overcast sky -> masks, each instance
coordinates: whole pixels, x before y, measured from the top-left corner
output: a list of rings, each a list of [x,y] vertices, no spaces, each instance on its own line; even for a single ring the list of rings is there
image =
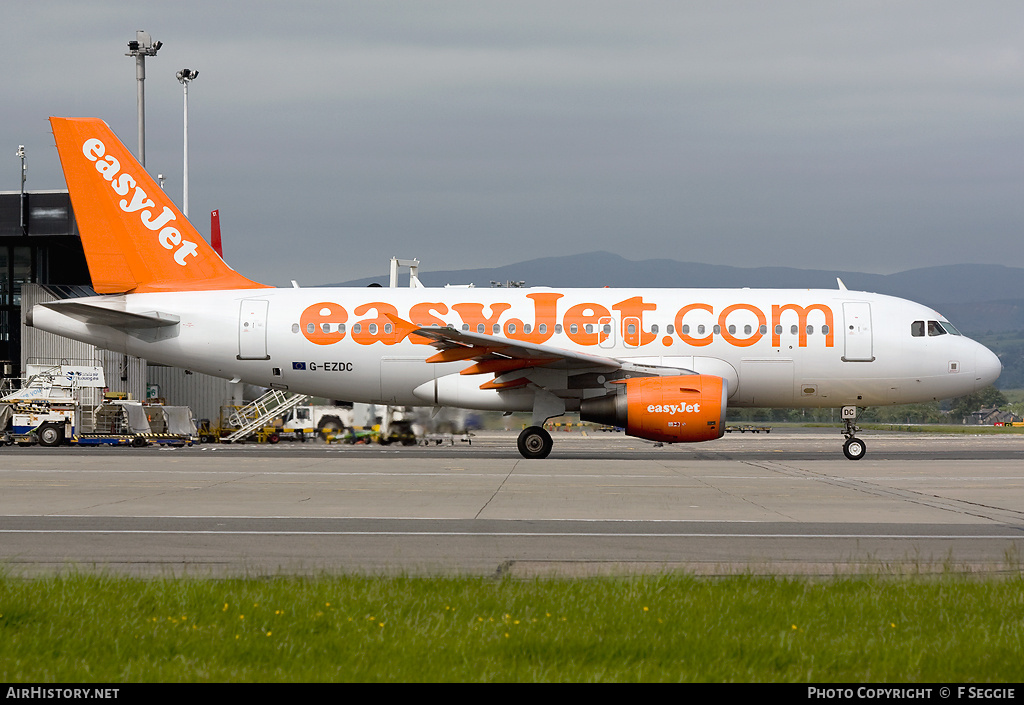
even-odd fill
[[[1,190],[18,190],[17,146],[27,146],[29,189],[65,188],[47,116],[93,116],[105,119],[133,152],[137,146],[135,61],[124,54],[139,28],[165,44],[146,64],[147,170],[166,175],[166,188],[180,205],[182,184],[182,89],[174,74],[184,66],[201,71],[190,89],[190,213],[200,232],[209,235],[209,211],[220,208],[227,261],[243,274],[267,283],[314,285],[385,273],[389,257],[420,258],[424,270],[479,267],[602,249],[633,259],[657,258],[745,266],[778,265],[884,273],[957,262],[1024,264],[1024,2],[1002,2],[784,2],[422,1],[245,2],[37,1],[4,4],[0,49],[6,67],[0,80]]]

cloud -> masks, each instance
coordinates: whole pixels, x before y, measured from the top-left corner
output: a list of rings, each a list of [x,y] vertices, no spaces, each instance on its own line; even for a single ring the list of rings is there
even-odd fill
[[[385,270],[388,256],[420,257],[426,270],[479,266],[603,249],[639,259],[654,256],[746,266],[775,264],[885,272],[965,260],[1023,265],[1017,234],[1022,218],[1024,75],[1019,37],[1024,7],[1012,2],[712,3],[523,2],[135,3],[109,1],[24,3],[11,7],[3,47],[8,64],[26,67],[4,77],[6,134],[29,149],[29,188],[63,186],[45,119],[50,114],[96,115],[107,120],[130,148],[135,146],[135,79],[125,45],[141,27],[165,45],[147,64],[147,167],[166,176],[168,191],[181,198],[181,89],[173,73],[186,65],[202,74],[190,89],[190,203],[194,220],[205,232],[209,209],[221,208],[228,260],[240,271],[270,283],[339,281]]]

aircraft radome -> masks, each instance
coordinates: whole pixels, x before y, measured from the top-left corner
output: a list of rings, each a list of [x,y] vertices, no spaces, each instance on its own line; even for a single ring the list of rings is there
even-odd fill
[[[28,314],[30,326],[152,361],[273,388],[359,402],[399,405],[445,405],[472,409],[532,412],[532,425],[519,435],[518,448],[526,458],[546,458],[553,444],[542,423],[566,412],[579,412],[581,419],[622,427],[631,436],[670,443],[713,440],[724,435],[726,407],[844,407],[846,457],[858,460],[866,451],[855,424],[856,407],[930,401],[969,394],[995,381],[1002,368],[995,354],[961,334],[937,312],[907,300],[859,291],[810,289],[274,288],[251,281],[227,266],[101,120],[54,117],[51,123],[97,296],[39,304]]]

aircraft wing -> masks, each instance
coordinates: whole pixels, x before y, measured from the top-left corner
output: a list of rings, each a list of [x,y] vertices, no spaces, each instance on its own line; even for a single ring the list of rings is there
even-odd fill
[[[426,362],[447,362],[465,360],[475,360],[481,369],[477,372],[463,372],[467,374],[497,371],[505,371],[528,367],[546,367],[563,370],[616,370],[623,367],[622,361],[612,358],[584,353],[551,346],[536,344],[495,335],[478,334],[449,327],[422,327],[393,316],[389,316],[400,333],[428,338],[439,352],[428,358]]]

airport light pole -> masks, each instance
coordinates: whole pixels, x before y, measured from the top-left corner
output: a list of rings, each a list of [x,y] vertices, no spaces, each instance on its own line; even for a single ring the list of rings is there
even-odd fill
[[[191,81],[196,79],[199,74],[198,70],[194,71],[188,68],[184,68],[176,73],[178,81],[183,85],[184,105],[183,177],[183,214],[187,219],[189,210],[188,191],[188,86]]]
[[[156,56],[157,52],[162,46],[162,41],[153,42],[149,33],[142,30],[137,30],[136,40],[128,42],[129,52],[125,55],[136,58],[137,97],[138,115],[138,156],[140,164],[145,168],[145,100],[144,96],[145,56]]]
[[[26,154],[24,145],[19,145],[16,156],[20,158],[21,162],[20,196],[19,200],[20,206],[20,225],[23,235],[27,235],[27,225],[25,217],[25,185],[27,176],[26,167]]]

